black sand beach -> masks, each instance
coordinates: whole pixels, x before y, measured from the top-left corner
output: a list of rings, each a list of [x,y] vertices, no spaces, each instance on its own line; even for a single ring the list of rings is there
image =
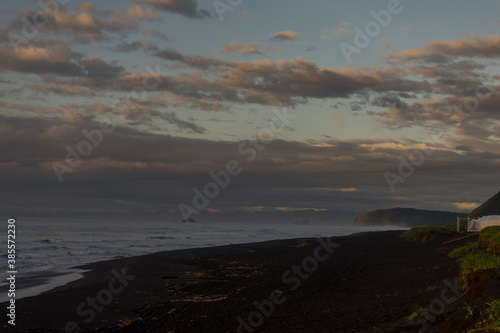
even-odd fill
[[[16,301],[16,329],[3,328],[8,331],[29,332],[98,332],[389,332],[418,332],[424,325],[412,325],[408,318],[416,308],[428,306],[433,299],[439,298],[447,286],[444,280],[452,282],[459,272],[459,263],[446,255],[454,248],[468,240],[442,245],[444,238],[424,243],[411,243],[400,238],[401,231],[365,233],[327,239],[295,239],[187,250],[172,251],[100,262],[80,267],[87,270],[83,278],[37,296]],[[441,332],[445,321],[438,315],[435,320],[427,323],[426,332]],[[4,310],[7,303],[1,305]]]

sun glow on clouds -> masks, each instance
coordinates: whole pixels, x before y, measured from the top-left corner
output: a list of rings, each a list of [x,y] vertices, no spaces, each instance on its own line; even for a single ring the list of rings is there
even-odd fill
[[[456,202],[452,204],[452,205],[461,210],[468,211],[470,211],[478,207],[481,204],[477,203],[464,202],[460,203]]]
[[[359,146],[368,148],[371,150],[387,149],[404,150],[416,149],[425,150],[432,148],[426,144],[421,143],[408,145],[403,144],[395,142],[382,142],[380,143],[360,144],[362,145]]]
[[[49,51],[47,49],[29,45],[26,47],[22,47],[18,48],[17,55],[18,59],[25,61],[35,62],[36,61],[41,61],[53,63],[63,63],[67,61],[67,59],[57,53]]]

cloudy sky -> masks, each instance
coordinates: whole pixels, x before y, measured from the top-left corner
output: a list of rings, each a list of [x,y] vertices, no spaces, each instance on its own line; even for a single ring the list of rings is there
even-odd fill
[[[77,0],[3,1],[0,14],[0,160],[2,192],[0,214],[24,216],[115,216],[119,218],[132,214],[180,220],[179,204],[199,218],[260,212],[332,212],[345,211],[362,212],[379,208],[409,207],[467,212],[500,190],[499,173],[500,40],[499,1],[362,0],[358,1],[240,0],[110,0],[87,2]],[[219,186],[214,188],[213,174],[219,175]]]

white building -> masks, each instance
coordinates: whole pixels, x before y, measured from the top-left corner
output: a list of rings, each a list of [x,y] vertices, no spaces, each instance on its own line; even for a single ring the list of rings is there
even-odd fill
[[[500,226],[500,215],[488,215],[490,216],[486,216],[476,219],[469,219],[467,231],[470,232],[479,232],[483,229],[490,226]]]

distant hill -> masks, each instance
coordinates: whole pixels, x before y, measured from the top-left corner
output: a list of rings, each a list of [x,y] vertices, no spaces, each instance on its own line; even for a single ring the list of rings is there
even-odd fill
[[[466,217],[467,213],[461,213],[444,211],[422,210],[410,208],[392,208],[394,209],[377,210],[361,214],[356,217],[352,225],[361,226],[390,225],[397,226],[409,227],[423,225],[441,225],[450,224],[456,222],[457,216]]]
[[[481,205],[473,210],[469,215],[472,218],[476,218],[488,215],[500,215],[500,191],[493,196]]]

